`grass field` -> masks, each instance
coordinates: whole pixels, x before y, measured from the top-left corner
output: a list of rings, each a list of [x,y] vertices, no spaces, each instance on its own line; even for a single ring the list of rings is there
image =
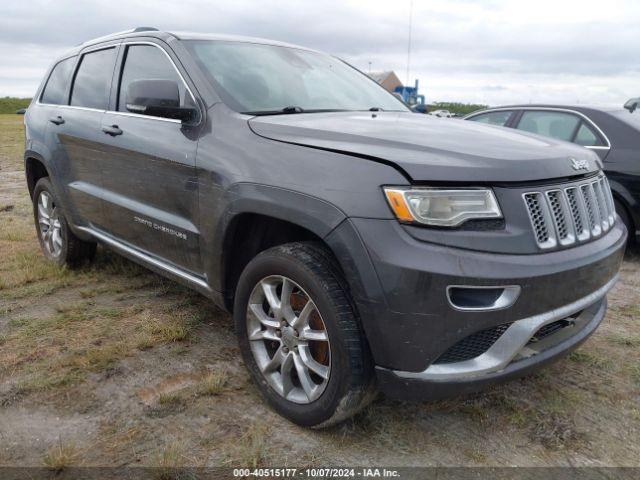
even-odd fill
[[[354,420],[323,432],[301,429],[281,419],[266,406],[244,372],[229,317],[199,295],[100,248],[95,263],[75,271],[60,269],[48,264],[39,252],[22,167],[23,131],[21,116],[0,114],[0,465],[45,466],[55,470],[71,465],[237,466],[374,465],[402,466],[447,465],[539,466],[546,465],[640,465],[640,260],[635,253],[627,256],[619,283],[610,295],[610,309],[599,331],[576,352],[534,376],[511,382],[482,394],[435,403],[403,403],[380,398]]]
[[[3,97],[0,97],[0,114],[14,114],[19,109],[23,108],[27,108],[31,100],[30,98]]]

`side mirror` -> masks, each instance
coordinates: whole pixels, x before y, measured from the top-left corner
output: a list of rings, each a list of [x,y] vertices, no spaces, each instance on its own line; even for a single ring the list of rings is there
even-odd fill
[[[640,98],[633,98],[629,100],[624,104],[624,108],[628,110],[632,114],[637,108],[640,103]]]
[[[151,79],[147,80],[139,80],[131,82],[127,87],[125,104],[128,112],[140,114],[180,120],[184,122],[189,122],[195,120],[197,112],[193,107],[180,107],[180,96],[178,83],[172,80],[156,79]]]

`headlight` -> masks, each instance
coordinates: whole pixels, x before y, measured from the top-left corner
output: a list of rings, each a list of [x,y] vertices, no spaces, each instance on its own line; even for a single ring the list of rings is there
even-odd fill
[[[389,203],[398,220],[405,222],[417,223],[436,226],[455,227],[470,219],[489,219],[502,218],[502,214],[492,189],[478,188],[454,189],[385,187],[384,192]]]

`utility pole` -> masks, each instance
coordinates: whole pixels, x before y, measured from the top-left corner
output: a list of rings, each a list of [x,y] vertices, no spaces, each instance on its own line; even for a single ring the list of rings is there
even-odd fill
[[[408,46],[407,49],[407,60],[406,77],[406,81],[405,85],[408,86],[409,84],[410,65],[411,53],[412,31],[412,22],[413,4],[413,0],[410,0],[409,24]]]

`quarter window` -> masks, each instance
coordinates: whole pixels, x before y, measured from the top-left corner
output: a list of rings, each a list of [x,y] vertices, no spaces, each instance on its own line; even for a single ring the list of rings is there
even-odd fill
[[[588,125],[583,122],[577,132],[574,142],[582,146],[602,146],[603,144],[600,138]]]
[[[507,123],[513,112],[511,111],[497,111],[481,114],[468,119],[476,122],[488,124],[492,125],[503,126]]]
[[[126,95],[128,87],[132,82],[140,80],[170,80],[176,82],[178,85],[180,96],[180,106],[182,107],[195,105],[183,82],[172,63],[163,51],[158,47],[147,45],[132,45],[127,48],[121,79],[118,102],[118,111],[127,111],[126,106]]]
[[[54,67],[44,89],[41,99],[41,103],[52,104],[66,104],[67,100],[65,96],[71,75],[74,63],[76,57],[72,57],[61,61]]]
[[[106,110],[108,105],[109,95],[116,55],[115,47],[84,54],[74,80],[71,98],[71,105],[76,106]]]
[[[552,111],[524,111],[517,127],[520,130],[526,131],[566,141],[572,141],[573,136],[580,120],[577,116],[569,113]]]

